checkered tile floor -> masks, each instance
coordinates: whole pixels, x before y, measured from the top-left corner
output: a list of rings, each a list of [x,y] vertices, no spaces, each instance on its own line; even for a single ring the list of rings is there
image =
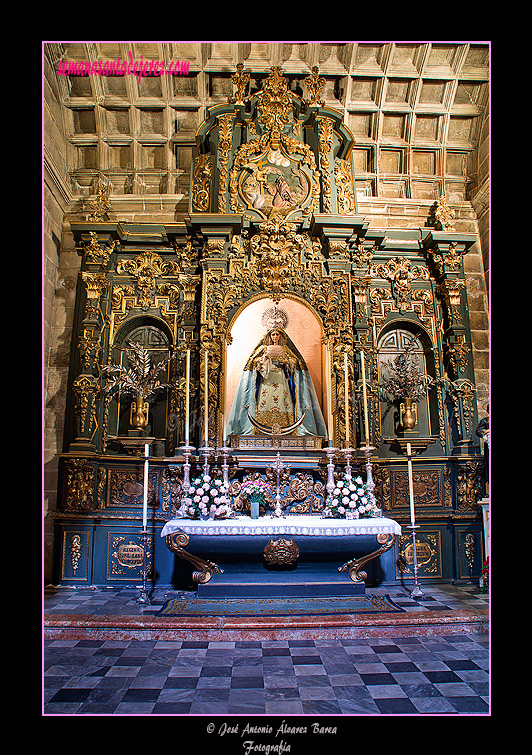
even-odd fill
[[[251,715],[360,714],[488,714],[488,637],[484,634],[426,637],[261,641],[57,640],[44,640],[44,714],[155,714]],[[164,595],[159,597],[159,604],[145,607],[135,604],[136,590],[123,590],[110,595],[102,591],[59,591],[45,600],[45,613],[126,613],[133,615],[158,611]],[[487,606],[487,598],[474,588],[447,587],[425,589],[425,601],[413,601],[404,589],[380,589],[408,610],[424,611]]]

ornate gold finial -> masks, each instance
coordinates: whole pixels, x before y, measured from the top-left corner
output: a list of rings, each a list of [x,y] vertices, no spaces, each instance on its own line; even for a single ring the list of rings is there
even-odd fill
[[[326,83],[325,79],[319,76],[319,70],[317,66],[313,66],[311,75],[304,80],[307,85],[309,94],[309,98],[306,103],[311,106],[315,106],[316,105],[321,106],[325,105],[324,101],[319,99],[322,90]]]
[[[288,82],[282,75],[280,66],[272,66],[270,74],[263,84],[262,91],[257,94],[257,105],[261,113],[259,122],[264,124],[269,131],[280,133],[284,125],[288,123],[291,119],[293,106],[292,101],[292,94],[288,88]]]
[[[437,223],[442,231],[453,230],[455,222],[455,212],[449,206],[446,198],[443,194],[438,200],[435,211],[435,216]]]
[[[251,68],[244,71],[243,63],[237,63],[237,72],[231,78],[236,90],[235,95],[228,100],[230,104],[244,105],[249,96],[245,97],[245,92],[250,79]]]
[[[93,211],[88,215],[88,220],[97,221],[104,221],[108,220],[108,216],[107,212],[111,207],[108,196],[102,183],[100,181],[98,188],[98,193],[97,191],[95,202],[91,203],[90,208]]]

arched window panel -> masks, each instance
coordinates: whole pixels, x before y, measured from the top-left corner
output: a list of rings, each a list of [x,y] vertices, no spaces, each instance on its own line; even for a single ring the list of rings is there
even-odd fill
[[[131,366],[127,353],[129,342],[136,342],[148,351],[151,365],[171,359],[171,337],[164,324],[147,318],[134,318],[122,326],[117,333],[111,351],[111,362],[122,365],[127,369]],[[168,388],[158,391],[149,398],[149,412],[148,423],[145,430],[148,437],[166,438],[170,408],[170,398]],[[135,397],[117,390],[110,403],[108,417],[108,435],[120,437],[126,436],[131,429],[130,418],[131,404]],[[171,380],[169,365],[157,375],[160,382],[165,383]]]
[[[434,356],[430,340],[426,333],[414,325],[408,327],[402,322],[401,325],[391,325],[381,336],[378,342],[378,362],[379,380],[381,384],[392,375],[389,365],[407,348],[411,348],[420,370],[433,378],[435,374]],[[437,399],[429,394],[435,393],[435,389],[431,391],[427,390],[422,398],[416,401],[417,422],[413,432],[420,437],[428,437],[438,434],[438,422]],[[403,399],[396,399],[386,394],[380,398],[380,409],[381,431],[383,440],[404,436],[404,429],[401,424],[400,405]]]

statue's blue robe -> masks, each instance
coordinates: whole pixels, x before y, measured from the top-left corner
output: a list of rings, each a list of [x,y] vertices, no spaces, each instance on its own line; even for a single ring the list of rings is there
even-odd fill
[[[314,435],[327,437],[327,430],[321,409],[318,402],[314,386],[308,370],[304,370],[296,370],[294,377],[295,392],[296,396],[295,407],[296,421],[303,415],[305,408],[309,407],[304,421],[297,429],[297,435]],[[248,416],[246,410],[246,404],[252,417],[256,417],[256,397],[258,390],[255,370],[244,370],[237,389],[230,413],[227,425],[227,439],[231,435],[246,435],[253,434],[255,429]]]

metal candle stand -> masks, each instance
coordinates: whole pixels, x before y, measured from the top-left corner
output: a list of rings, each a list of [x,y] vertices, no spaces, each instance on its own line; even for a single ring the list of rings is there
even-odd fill
[[[418,566],[417,564],[416,537],[415,530],[419,528],[419,525],[411,524],[406,527],[412,530],[413,554],[414,580],[414,586],[410,592],[410,596],[416,598],[423,598],[424,594],[421,589],[417,579]]]
[[[180,449],[183,453],[184,458],[185,460],[183,466],[183,488],[186,492],[190,487],[190,473],[191,465],[190,460],[192,453],[195,449],[195,448],[187,444]]]
[[[223,447],[219,449],[222,455],[222,464],[223,482],[225,486],[229,487],[229,465],[228,461],[231,450],[226,444],[226,440],[224,437],[224,442]]]
[[[332,493],[334,489],[335,485],[334,476],[334,455],[336,452],[338,450],[331,445],[329,445],[326,449],[328,460],[327,466],[328,474],[326,487],[328,494],[329,500],[332,496]]]
[[[415,524],[415,513],[413,487],[412,459],[411,448],[411,444],[408,442],[406,448],[408,463],[409,493],[410,501],[411,524],[407,528],[412,530],[413,556],[414,578],[414,585],[410,593],[411,597],[423,599],[424,595],[417,580],[418,570],[416,540],[416,530],[420,526]]]
[[[290,470],[290,467],[284,464],[281,459],[280,452],[281,451],[277,451],[276,459],[275,463],[276,475],[276,500],[275,507],[274,511],[271,516],[274,517],[285,517],[285,514],[283,513],[280,501],[280,474],[281,470],[286,468]]]
[[[139,590],[139,595],[136,601],[137,604],[151,604],[148,592],[147,582],[148,576],[147,553],[147,541],[148,537],[147,526],[147,502],[148,480],[148,444],[145,445],[144,479],[143,483],[144,489],[143,512],[143,517],[141,537],[143,554],[142,569],[142,586]]]
[[[206,446],[199,449],[199,453],[204,456],[203,471],[203,475],[209,475],[209,471],[210,467],[209,462],[210,455],[214,452],[214,448]]]
[[[143,551],[142,586],[139,590],[139,595],[136,601],[137,604],[146,604],[150,605],[151,603],[148,592],[147,583],[148,574],[147,561],[147,546],[148,532],[144,528],[141,534]]]

